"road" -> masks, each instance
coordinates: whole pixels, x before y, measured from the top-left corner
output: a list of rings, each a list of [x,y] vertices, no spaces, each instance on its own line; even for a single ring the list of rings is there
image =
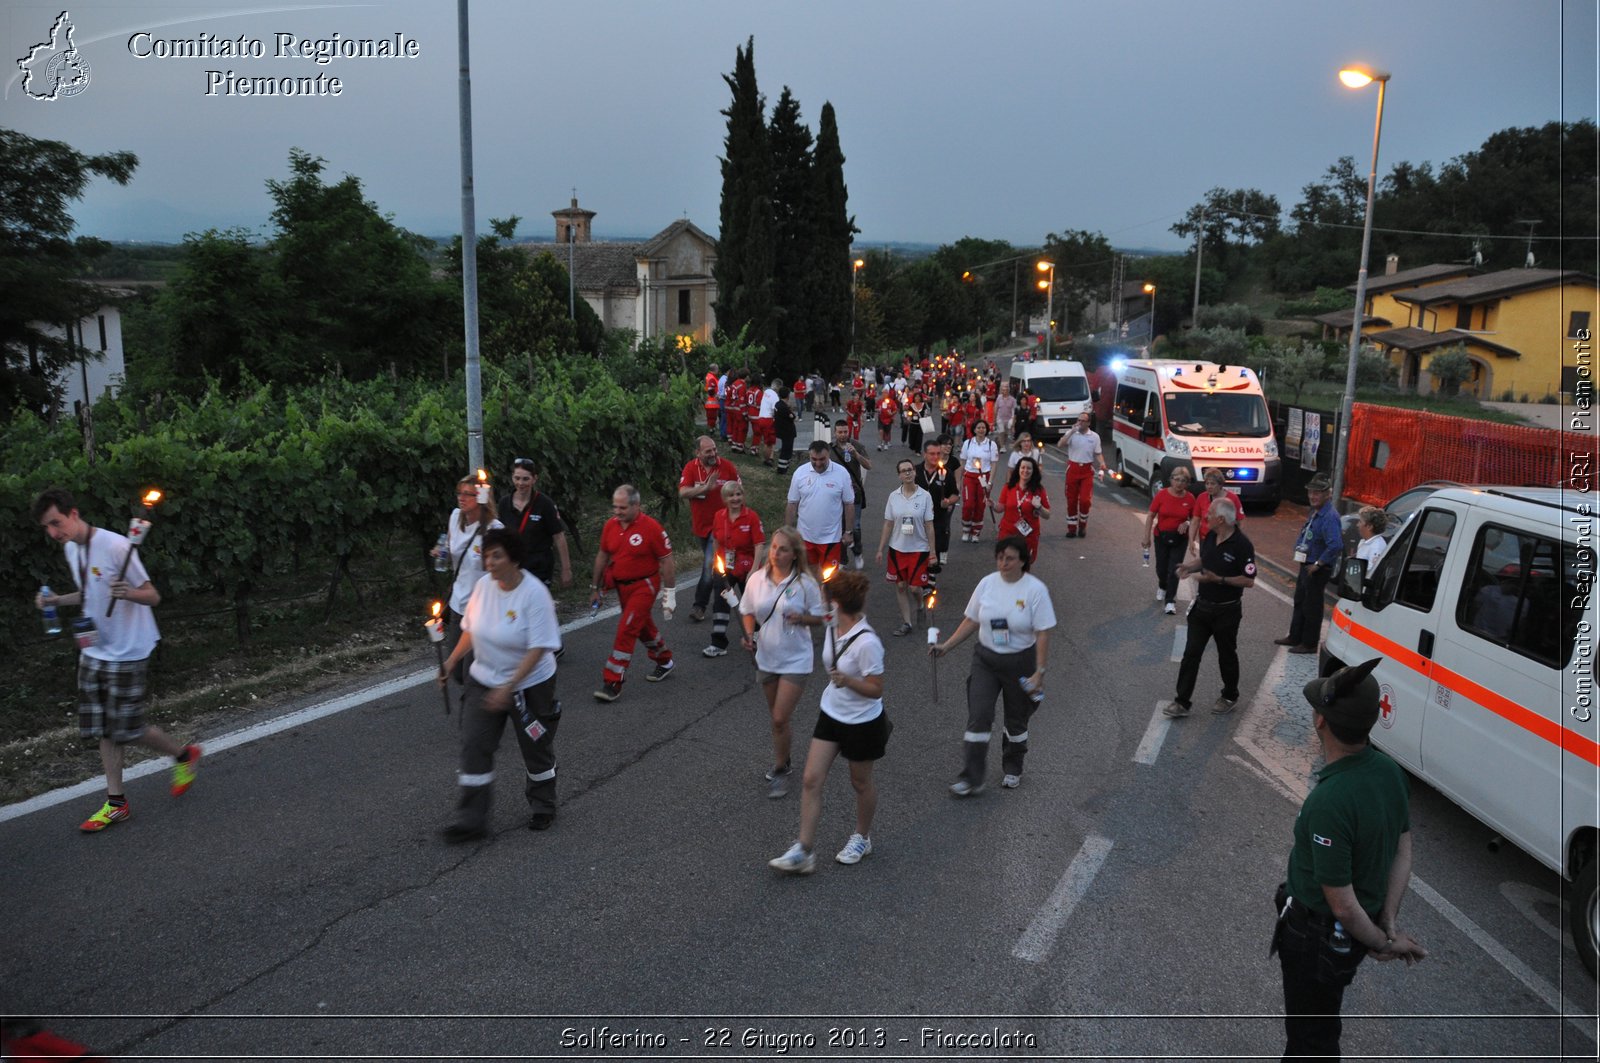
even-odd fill
[[[1066,542],[1050,525],[1036,572],[1050,585],[1061,621],[1023,786],[989,791],[965,802],[946,792],[959,767],[967,649],[942,660],[936,687],[922,634],[887,641],[886,701],[897,728],[879,772],[881,801],[871,856],[849,868],[827,858],[851,833],[854,805],[841,767],[829,779],[815,876],[786,879],[765,866],[795,834],[798,798],[766,799],[767,718],[747,657],[701,658],[708,625],[665,625],[681,667],[668,683],[631,682],[613,706],[590,700],[613,630],[608,619],[570,631],[559,683],[566,710],[558,741],[561,812],[552,831],[526,831],[518,758],[503,742],[491,838],[451,847],[436,836],[453,802],[457,733],[431,685],[413,683],[252,741],[215,742],[194,791],[178,801],[166,796],[164,772],[131,783],[134,818],[96,837],[74,830],[94,797],[0,812],[0,894],[10,919],[0,975],[5,1013],[50,1015],[57,1030],[127,1058],[788,1057],[1275,1057],[1282,1047],[1280,978],[1267,954],[1273,889],[1283,876],[1294,814],[1316,763],[1308,710],[1298,692],[1315,664],[1270,645],[1287,626],[1286,585],[1267,576],[1247,595],[1241,639],[1245,697],[1232,717],[1204,713],[1216,690],[1214,658],[1203,667],[1194,717],[1166,722],[1155,710],[1172,691],[1183,616],[1162,616],[1137,547],[1143,507],[1134,492],[1099,487],[1090,538]],[[1559,878],[1510,846],[1489,852],[1489,831],[1423,784],[1412,783],[1417,878],[1400,918],[1432,951],[1422,966],[1364,964],[1346,998],[1347,1056],[1593,1056],[1596,992],[1562,931]],[[939,621],[952,628],[972,585],[993,567],[991,542],[953,545]],[[893,591],[876,578],[867,612],[883,632],[893,628]],[[886,460],[869,475],[870,514],[894,482]],[[797,715],[796,735],[808,735],[821,686],[814,681]],[[1061,462],[1049,456],[1046,484],[1059,501]]]

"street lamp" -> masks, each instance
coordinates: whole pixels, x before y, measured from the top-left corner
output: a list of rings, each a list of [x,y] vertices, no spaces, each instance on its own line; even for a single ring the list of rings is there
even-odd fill
[[[852,264],[852,308],[851,331],[851,360],[854,361],[856,357],[856,302],[857,280],[858,274],[865,264],[864,259],[856,258]]]
[[[1155,307],[1156,285],[1148,282],[1143,285],[1142,291],[1150,297],[1150,318],[1148,334],[1147,351],[1153,348],[1155,324]]]
[[[1038,271],[1048,273],[1048,280],[1042,279],[1037,282],[1040,289],[1047,291],[1046,320],[1047,324],[1045,350],[1045,360],[1049,360],[1051,356],[1051,345],[1053,330],[1053,287],[1056,264],[1052,261],[1046,260],[1041,260],[1035,265]]]
[[[1348,352],[1345,388],[1342,399],[1338,425],[1340,437],[1336,453],[1331,498],[1336,507],[1342,497],[1348,458],[1351,421],[1367,285],[1376,171],[1388,73],[1375,72],[1369,67],[1354,65],[1339,70],[1340,81],[1349,88],[1362,88],[1375,81],[1379,84],[1372,150],[1372,158],[1368,181],[1365,213],[1353,318]]]

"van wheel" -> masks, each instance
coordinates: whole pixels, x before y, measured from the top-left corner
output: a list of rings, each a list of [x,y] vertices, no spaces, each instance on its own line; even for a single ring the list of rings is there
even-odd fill
[[[1574,883],[1570,906],[1571,933],[1581,962],[1592,977],[1600,977],[1597,973],[1597,963],[1600,959],[1600,877],[1596,876],[1600,868],[1600,855],[1593,855]]]
[[[1157,466],[1152,468],[1147,485],[1149,497],[1153,500],[1157,496],[1164,486],[1160,478],[1160,468]]]

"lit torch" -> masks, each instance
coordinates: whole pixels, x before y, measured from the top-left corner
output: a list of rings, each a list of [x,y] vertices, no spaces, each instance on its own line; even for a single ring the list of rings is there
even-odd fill
[[[152,524],[151,519],[136,516],[131,519],[127,535],[130,542],[130,549],[123,559],[116,578],[117,582],[122,582],[125,578],[130,562],[144,540]],[[157,488],[151,488],[144,493],[140,500],[148,516],[153,514],[154,507],[163,499],[163,492]],[[117,600],[113,598],[108,603],[104,616],[110,618]]]
[[[445,674],[442,644],[445,636],[444,621],[442,617],[443,602],[435,599],[430,606],[430,618],[423,623],[430,640],[434,645],[440,673]],[[449,716],[450,708],[447,688],[440,688],[444,706],[444,713]]]
[[[480,467],[476,472],[477,480],[477,502],[481,505],[489,504],[492,500],[492,488],[489,482],[487,471]]]

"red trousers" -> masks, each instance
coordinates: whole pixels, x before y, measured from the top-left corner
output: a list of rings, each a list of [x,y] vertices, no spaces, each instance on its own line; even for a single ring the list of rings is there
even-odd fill
[[[730,407],[727,418],[728,428],[728,437],[733,445],[742,449],[747,432],[745,417],[743,411],[734,409]]]
[[[962,481],[962,520],[965,532],[974,535],[981,534],[989,501],[987,492],[986,477],[982,474],[964,470]]]
[[[1086,523],[1090,508],[1094,481],[1094,469],[1091,463],[1068,462],[1065,483],[1066,509],[1068,529],[1074,529],[1081,523]]]
[[[650,660],[658,664],[668,663],[673,658],[652,619],[652,607],[660,585],[660,576],[616,585],[621,611],[612,650],[603,667],[602,682],[623,684],[637,641],[643,642]]]
[[[714,433],[718,427],[720,412],[720,405],[708,403],[704,406],[708,428]]]

